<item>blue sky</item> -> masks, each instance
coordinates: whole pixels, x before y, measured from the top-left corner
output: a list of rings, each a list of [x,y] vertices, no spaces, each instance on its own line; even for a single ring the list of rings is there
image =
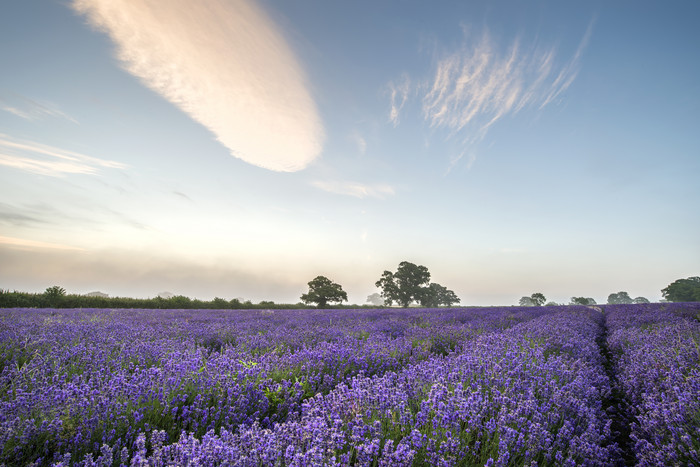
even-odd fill
[[[434,280],[455,291],[465,305],[515,304],[521,296],[541,291],[552,301],[567,302],[571,296],[592,297],[601,302],[617,290],[658,301],[661,289],[676,279],[700,274],[700,183],[700,116],[699,4],[695,2],[554,2],[284,1],[26,0],[0,6],[0,288],[40,292],[55,283],[76,294],[99,290],[112,295],[152,297],[163,290],[204,299],[218,297],[296,302],[314,276],[323,274],[344,286],[352,303],[364,303],[384,270],[393,270],[404,260],[428,266]]]

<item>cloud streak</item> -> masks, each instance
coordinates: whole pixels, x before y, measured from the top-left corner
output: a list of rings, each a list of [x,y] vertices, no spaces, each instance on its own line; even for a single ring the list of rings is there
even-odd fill
[[[594,22],[592,21],[589,25],[573,57],[560,72],[550,87],[549,93],[540,106],[542,108],[554,100],[573,83],[574,80],[578,73],[580,66],[580,59],[586,46],[587,46],[591,36]]]
[[[395,127],[399,124],[399,116],[402,109],[408,99],[411,88],[411,84],[410,79],[407,74],[403,74],[401,78],[397,83],[391,82],[389,86],[391,105],[389,120]]]
[[[423,98],[423,115],[432,127],[447,128],[454,132],[469,129],[474,140],[480,139],[489,127],[506,115],[514,114],[528,106],[545,107],[570,86],[578,73],[580,57],[591,33],[590,25],[582,42],[572,59],[559,70],[555,69],[555,48],[524,50],[519,40],[515,40],[506,50],[499,50],[487,32],[472,46],[463,46],[460,50],[446,55],[439,60],[429,89]]]
[[[210,130],[232,155],[254,165],[276,171],[296,171],[304,168],[321,153],[324,133],[316,106],[307,88],[306,78],[292,51],[265,12],[250,0],[168,0],[73,0],[73,9],[86,16],[91,25],[107,33],[117,46],[117,56],[126,70]]]
[[[80,124],[77,120],[49,104],[42,104],[36,101],[14,93],[10,98],[6,97],[0,97],[0,109],[23,119],[31,121],[41,120],[46,117],[63,118],[76,124]]]
[[[63,176],[67,174],[97,174],[101,168],[124,169],[127,165],[114,161],[104,160],[79,153],[33,142],[14,139],[0,133],[0,165],[36,174],[57,177]]]
[[[351,196],[359,198],[365,198],[369,197],[382,199],[395,194],[395,190],[392,186],[385,184],[378,184],[370,185],[357,182],[345,181],[314,181],[312,185],[324,191],[336,194]]]

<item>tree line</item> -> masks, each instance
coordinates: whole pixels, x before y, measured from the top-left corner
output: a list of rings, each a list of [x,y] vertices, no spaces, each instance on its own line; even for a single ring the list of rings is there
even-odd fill
[[[700,302],[700,277],[690,277],[685,279],[678,279],[661,290],[664,300],[670,302]],[[620,304],[638,304],[651,303],[646,297],[639,297],[633,298],[625,291],[608,294],[607,304],[611,305]],[[545,304],[550,305],[559,305],[553,301],[547,303],[544,294],[537,292],[528,297],[522,297],[519,301],[519,306],[541,306]],[[597,303],[593,298],[587,297],[571,297],[569,305],[596,305]]]
[[[396,304],[405,307],[415,304],[424,307],[453,306],[461,301],[454,292],[439,284],[430,282],[430,273],[426,267],[404,261],[400,263],[396,272],[385,271],[375,284],[382,292],[371,294],[368,298],[369,305],[341,305],[347,300],[347,295],[340,285],[323,276],[318,276],[308,283],[309,291],[301,295],[301,301],[294,304],[282,304],[264,300],[257,303],[236,298],[229,300],[217,297],[209,301],[178,295],[166,298],[160,296],[147,299],[69,294],[60,286],[49,287],[42,293],[30,293],[0,289],[0,308],[129,308],[154,309],[302,309],[313,303],[323,309],[334,303],[334,307],[353,308],[371,308]],[[661,290],[664,300],[672,302],[700,302],[700,277],[690,277],[685,279],[678,279]],[[645,297],[631,298],[627,292],[622,291],[608,295],[607,304],[650,303]],[[528,297],[521,297],[519,306],[559,305],[553,302],[547,302],[544,294],[537,292]],[[589,297],[571,297],[570,305],[597,305],[596,301]]]
[[[650,301],[644,297],[637,297],[632,299],[627,292],[621,291],[622,292],[613,293],[608,296],[607,304],[637,304],[650,303]],[[534,293],[529,297],[522,297],[519,301],[519,306],[540,306],[545,305],[546,299],[542,293]],[[588,297],[575,297],[575,296],[570,299],[568,305],[598,305],[595,299]],[[555,302],[547,302],[546,305],[561,305]]]
[[[263,301],[256,303],[246,300],[236,299],[228,300],[218,297],[211,300],[194,299],[181,295],[177,295],[167,298],[158,296],[153,298],[144,298],[116,297],[69,294],[63,287],[57,286],[48,287],[43,293],[33,293],[5,290],[0,289],[0,308],[120,308],[143,309],[265,309],[273,308],[280,309],[306,308],[305,304],[301,303],[291,304],[278,304],[271,301]]]

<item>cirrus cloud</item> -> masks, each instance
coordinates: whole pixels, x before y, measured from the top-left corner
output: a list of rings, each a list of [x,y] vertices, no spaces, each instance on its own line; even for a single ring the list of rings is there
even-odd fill
[[[499,49],[486,31],[480,39],[444,56],[439,60],[429,89],[423,98],[423,111],[425,119],[434,127],[444,127],[454,132],[469,129],[473,140],[483,137],[488,128],[504,116],[515,114],[524,108],[531,106],[542,108],[551,103],[572,84],[578,73],[581,56],[591,34],[592,27],[591,23],[573,57],[563,66],[557,67],[555,60],[556,48],[524,48],[520,39],[515,39],[507,50]]]
[[[306,78],[291,49],[263,10],[250,0],[167,0],[73,0],[72,8],[87,17],[91,25],[107,33],[117,46],[117,56],[126,70],[210,130],[232,155],[254,165],[276,171],[296,171],[302,169],[321,153],[324,134],[317,109],[306,85]]]
[[[93,175],[98,173],[101,168],[118,169],[124,169],[128,167],[124,164],[119,162],[101,159],[76,152],[42,144],[37,142],[14,139],[0,132],[0,165],[36,174],[57,177],[67,174],[84,174]]]
[[[436,56],[432,76],[421,80],[412,79],[404,73],[399,81],[389,83],[391,107],[388,120],[396,127],[400,122],[400,116],[410,97],[415,95],[420,97],[422,118],[435,130],[446,130],[450,137],[457,137],[461,147],[458,153],[451,155],[447,174],[468,152],[467,169],[471,166],[477,158],[472,146],[482,140],[493,125],[504,117],[513,116],[528,108],[541,109],[559,100],[561,95],[572,85],[580,70],[583,53],[591,37],[594,21],[591,21],[573,55],[566,61],[556,58],[560,54],[555,46],[543,46],[535,42],[529,43],[519,35],[505,46],[486,30],[477,38],[465,30],[464,42],[461,47]]]

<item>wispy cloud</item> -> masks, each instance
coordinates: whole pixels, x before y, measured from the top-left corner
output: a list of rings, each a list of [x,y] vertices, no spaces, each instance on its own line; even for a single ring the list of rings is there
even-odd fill
[[[0,165],[9,167],[37,174],[51,176],[62,176],[66,174],[97,174],[101,168],[124,169],[127,165],[117,162],[104,160],[79,153],[33,142],[14,139],[0,133]]]
[[[354,142],[357,146],[358,150],[360,154],[365,154],[367,149],[367,142],[365,138],[358,132],[353,132],[351,137]]]
[[[389,86],[391,105],[389,117],[389,121],[396,127],[398,125],[400,113],[403,107],[408,99],[411,88],[411,82],[409,77],[407,74],[403,74],[397,83],[391,82],[390,81]]]
[[[312,185],[320,189],[331,193],[351,196],[359,198],[363,198],[372,197],[381,199],[395,194],[395,190],[392,186],[385,184],[378,184],[370,185],[357,182],[345,181],[313,181]]]
[[[468,153],[466,165],[466,169],[469,170],[472,166],[476,160],[476,153],[472,152],[465,149],[465,150],[455,155],[450,156],[450,161],[447,169],[446,170],[444,175],[449,174]]]
[[[561,66],[556,47],[542,47],[535,44],[526,44],[522,38],[517,38],[505,47],[501,47],[486,30],[479,38],[467,37],[459,49],[438,56],[431,78],[414,82],[407,76],[402,76],[398,83],[389,83],[391,107],[389,119],[396,126],[399,122],[399,114],[411,95],[421,96],[422,115],[432,128],[447,130],[451,136],[458,136],[467,147],[483,139],[491,126],[506,116],[513,115],[526,108],[542,108],[554,102],[574,81],[579,71],[581,58],[592,33],[593,25],[591,21],[574,55]],[[451,157],[447,173],[463,158],[465,151]],[[471,167],[476,157],[471,151],[467,163]]]
[[[550,91],[546,98],[543,101],[540,107],[541,108],[545,106],[554,100],[572,84],[578,73],[580,68],[580,60],[584,50],[588,43],[592,33],[594,22],[591,21],[574,55],[560,72],[550,87]]]
[[[292,51],[266,13],[251,0],[198,0],[73,0],[72,7],[88,17],[90,24],[108,33],[117,46],[118,57],[126,70],[210,130],[232,155],[257,166],[277,171],[294,171],[302,169],[321,153],[324,134],[318,111],[307,87],[306,78]]]
[[[591,32],[590,26],[578,50],[565,66],[558,70],[554,66],[556,52],[554,48],[540,49],[534,47],[526,51],[517,38],[507,49],[498,49],[487,31],[473,46],[463,46],[460,50],[446,55],[438,61],[431,86],[423,98],[423,111],[425,119],[434,127],[442,127],[457,132],[468,129],[475,140],[481,138],[489,127],[504,116],[515,113],[528,106],[545,107],[572,84],[578,72],[580,57]]]
[[[13,94],[8,96],[0,96],[0,109],[3,110],[23,119],[33,121],[42,119],[46,117],[52,117],[65,119],[79,125],[77,120],[60,110],[55,105],[44,103],[40,103],[34,100],[18,94]]]
[[[0,244],[13,248],[31,250],[41,249],[62,250],[84,251],[85,249],[68,245],[46,242],[32,240],[19,238],[0,236]]]

